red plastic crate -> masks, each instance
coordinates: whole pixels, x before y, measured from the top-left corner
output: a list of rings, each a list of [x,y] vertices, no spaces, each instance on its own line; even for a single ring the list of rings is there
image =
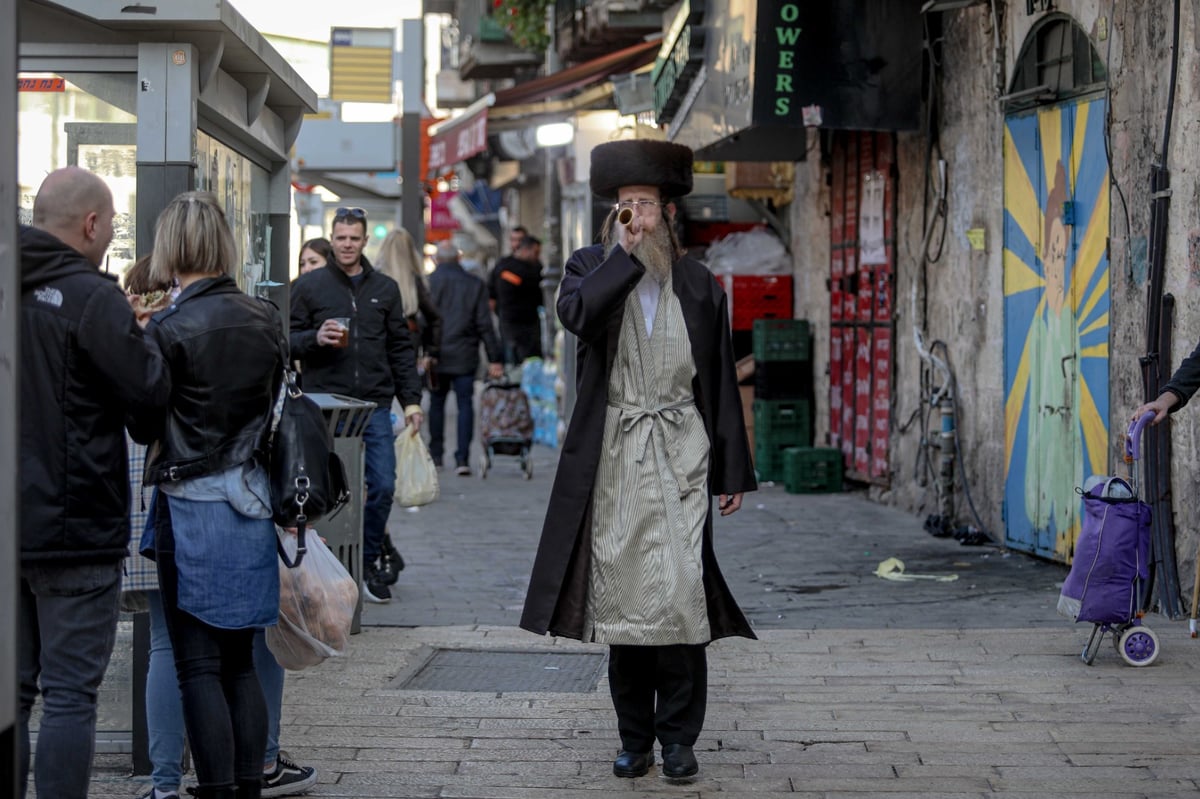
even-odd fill
[[[752,331],[754,319],[793,319],[792,275],[726,275],[726,291],[730,294],[732,331]]]

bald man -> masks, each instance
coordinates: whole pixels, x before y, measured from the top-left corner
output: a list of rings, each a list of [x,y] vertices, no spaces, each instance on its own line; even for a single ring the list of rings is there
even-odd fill
[[[21,551],[19,613],[20,797],[25,795],[30,753],[27,722],[40,688],[44,703],[34,773],[38,796],[83,799],[87,796],[95,735],[97,690],[109,662],[115,638],[122,562],[129,542],[127,457],[124,429],[128,417],[133,437],[147,444],[134,421],[166,406],[171,386],[162,356],[144,334],[115,278],[98,271],[113,236],[114,201],[104,182],[85,170],[70,166],[47,175],[34,202],[32,226],[21,226],[20,517]]]

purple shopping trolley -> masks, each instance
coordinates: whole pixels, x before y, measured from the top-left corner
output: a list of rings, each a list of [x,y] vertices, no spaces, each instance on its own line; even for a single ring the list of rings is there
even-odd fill
[[[1139,605],[1140,585],[1149,578],[1149,560],[1151,509],[1137,497],[1136,461],[1139,457],[1141,432],[1154,415],[1151,411],[1130,425],[1126,443],[1126,461],[1132,465],[1130,483],[1119,477],[1093,477],[1086,482],[1082,492],[1085,517],[1076,543],[1072,566],[1062,588],[1058,606],[1058,613],[1079,622],[1094,623],[1092,634],[1080,655],[1086,664],[1092,665],[1106,633],[1111,633],[1117,651],[1129,666],[1147,666],[1157,658],[1159,650],[1156,634],[1142,623]]]

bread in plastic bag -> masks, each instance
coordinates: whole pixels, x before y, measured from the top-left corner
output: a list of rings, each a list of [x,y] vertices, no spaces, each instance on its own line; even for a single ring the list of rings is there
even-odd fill
[[[438,498],[439,490],[437,470],[425,444],[416,430],[410,426],[400,432],[396,439],[395,450],[397,468],[394,498],[397,504],[403,507],[410,507],[428,504]]]
[[[314,530],[306,531],[305,541],[307,553],[297,568],[288,568],[280,558],[280,611],[277,626],[266,628],[266,643],[280,665],[286,669],[299,670],[321,663],[327,658],[341,656],[346,653],[350,631],[359,596],[357,582]],[[277,528],[281,544],[290,559],[294,559],[297,547],[297,536]]]

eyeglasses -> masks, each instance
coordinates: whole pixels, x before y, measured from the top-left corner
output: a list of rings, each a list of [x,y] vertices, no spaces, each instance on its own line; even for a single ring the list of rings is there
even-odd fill
[[[335,212],[335,219],[340,218],[353,218],[362,220],[366,220],[366,212],[361,208],[338,207]]]
[[[631,209],[640,213],[653,213],[653,209],[664,206],[665,202],[643,199],[618,202],[612,207],[618,211],[627,208]]]

